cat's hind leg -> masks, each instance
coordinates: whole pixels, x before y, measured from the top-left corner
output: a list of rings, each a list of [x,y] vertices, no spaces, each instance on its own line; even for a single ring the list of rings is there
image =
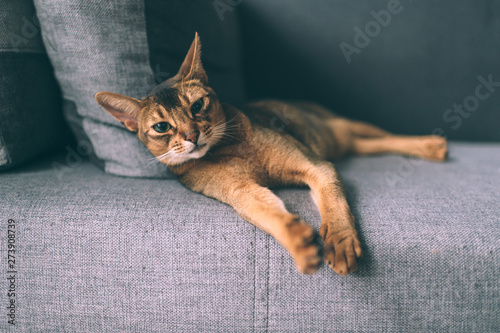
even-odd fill
[[[328,121],[328,124],[336,138],[338,148],[335,154],[331,157],[336,158],[347,153],[352,153],[360,155],[393,153],[418,157],[438,161],[445,161],[447,154],[447,144],[446,139],[435,135],[421,136],[410,136],[396,135],[370,124],[362,122],[349,120],[344,118],[335,118]]]
[[[351,149],[353,153],[362,155],[371,154],[393,153],[418,157],[436,161],[444,161],[447,156],[447,144],[446,139],[439,136],[384,136],[386,137],[374,138],[353,138]]]
[[[319,154],[323,157],[330,160],[333,159],[337,159],[345,155],[345,154],[354,152],[353,147],[355,139],[364,138],[381,138],[393,136],[393,134],[375,126],[364,122],[354,121],[341,117],[331,117],[325,121],[325,122],[333,137],[334,144],[326,149],[323,154]]]

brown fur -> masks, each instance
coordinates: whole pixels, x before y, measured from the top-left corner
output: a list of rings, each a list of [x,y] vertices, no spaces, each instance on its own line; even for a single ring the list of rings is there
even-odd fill
[[[199,39],[197,35],[177,75],[161,84],[142,100],[106,92],[96,94],[96,101],[130,130],[136,132],[138,137],[161,162],[165,163],[184,185],[193,190],[231,205],[242,217],[273,236],[291,255],[299,271],[308,274],[315,273],[324,259],[337,274],[345,275],[355,270],[362,251],[355,228],[354,218],[346,201],[342,184],[331,160],[349,153],[360,154],[396,153],[443,161],[446,155],[446,140],[436,136],[413,137],[397,136],[371,125],[336,116],[328,110],[312,103],[287,103],[279,101],[263,101],[250,104],[239,110],[229,105],[220,104],[214,92],[208,85],[208,80],[201,64]],[[323,241],[323,248],[314,229],[298,216],[288,212],[283,203],[268,187],[292,184],[308,185],[321,213],[322,221],[319,233]],[[152,126],[161,122],[167,122],[173,127],[164,134],[157,133]],[[201,98],[205,108],[197,115],[193,115],[189,108]]]

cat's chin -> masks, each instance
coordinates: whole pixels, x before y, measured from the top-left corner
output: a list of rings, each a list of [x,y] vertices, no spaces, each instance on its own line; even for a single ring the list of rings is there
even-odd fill
[[[184,155],[189,159],[198,159],[202,157],[208,152],[209,148],[210,148],[208,144],[204,144],[204,145],[197,146],[189,153]]]
[[[201,158],[206,155],[206,154],[210,148],[210,144],[202,144],[204,145],[199,145],[194,147],[189,153],[186,153],[179,155],[172,156],[169,160],[164,162],[165,164],[174,166],[175,165],[179,165],[189,161],[190,160],[197,159]]]

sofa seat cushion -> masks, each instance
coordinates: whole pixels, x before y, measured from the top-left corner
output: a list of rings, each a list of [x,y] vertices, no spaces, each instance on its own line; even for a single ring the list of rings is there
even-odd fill
[[[87,161],[75,162],[65,168],[53,167],[54,159],[0,175],[0,217],[15,220],[17,228],[17,327],[24,331],[105,331],[109,332],[162,331],[267,331],[275,332],[296,331],[425,332],[438,331],[461,332],[494,332],[499,330],[500,277],[500,144],[450,143],[450,161],[437,163],[394,156],[352,157],[336,163],[344,183],[366,255],[360,262],[359,270],[344,278],[324,267],[314,276],[299,275],[286,251],[272,238],[243,220],[228,206],[188,190],[174,180],[122,178],[106,174]],[[307,188],[275,190],[290,210],[301,215],[318,229],[320,222],[319,215]],[[67,156],[61,155],[54,160],[65,165]],[[7,279],[1,279],[2,290],[7,290]],[[0,265],[6,267],[6,256],[1,256]],[[8,327],[6,321],[0,321],[0,330]]]

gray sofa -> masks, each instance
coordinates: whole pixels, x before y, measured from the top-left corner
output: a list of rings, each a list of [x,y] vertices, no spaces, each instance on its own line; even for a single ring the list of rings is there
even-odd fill
[[[439,4],[401,1],[402,10],[392,16],[392,21],[348,62],[339,45],[344,42],[354,45],[356,29],[375,19],[370,11],[397,10],[392,1],[362,1],[357,4],[253,0],[224,2],[233,10],[214,12],[216,19],[237,15],[243,58],[242,65],[248,97],[311,98],[354,118],[367,120],[396,132],[412,134],[438,133],[450,137],[449,160],[442,164],[398,156],[349,157],[335,163],[345,185],[365,254],[356,272],[343,278],[324,266],[315,276],[299,275],[286,251],[272,238],[240,218],[231,207],[192,192],[170,178],[124,177],[110,174],[100,156],[82,148],[82,138],[72,141],[61,135],[61,139],[39,153],[4,168],[0,176],[1,259],[2,331],[37,332],[420,332],[500,332],[500,88],[484,85],[478,77],[500,81],[499,38],[500,7],[488,1],[444,1]],[[307,188],[275,189],[290,211],[299,214],[319,229],[320,218]],[[62,98],[43,107],[62,116],[61,103],[68,120],[68,87],[61,84]],[[453,112],[454,104],[470,104],[478,90],[480,104],[475,111]],[[13,50],[3,53],[16,60],[28,58]],[[50,53],[58,81],[62,83],[57,60]],[[24,107],[11,98],[10,114]],[[0,146],[0,151],[18,150],[14,139],[11,145]],[[15,314],[15,325],[9,324],[9,314]],[[13,127],[3,120],[1,130]],[[68,127],[58,124],[62,134]],[[36,0],[38,14],[42,3]],[[41,15],[42,34],[45,22]]]

